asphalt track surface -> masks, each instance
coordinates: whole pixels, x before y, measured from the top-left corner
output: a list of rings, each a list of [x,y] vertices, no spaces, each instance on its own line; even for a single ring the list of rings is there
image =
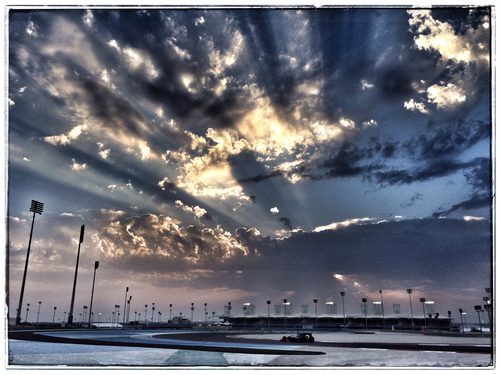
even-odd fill
[[[491,354],[492,350],[491,345],[418,343],[374,342],[325,342],[317,341],[313,343],[285,343],[277,340],[239,337],[246,332],[211,332],[201,331],[161,332],[149,331],[145,332],[138,330],[49,330],[45,331],[9,331],[9,339],[72,344],[101,345],[131,347],[175,349],[221,352],[255,354],[302,355],[322,355],[321,347],[379,349],[413,351],[430,351]]]

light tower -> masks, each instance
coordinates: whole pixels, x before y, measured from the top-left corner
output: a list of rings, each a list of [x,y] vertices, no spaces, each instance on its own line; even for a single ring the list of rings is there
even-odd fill
[[[22,282],[21,287],[19,302],[16,317],[16,325],[19,325],[21,322],[21,313],[24,294],[26,278],[27,274],[31,245],[35,216],[38,213],[40,216],[42,213],[44,204],[33,199],[31,202],[30,212],[33,212],[33,215],[31,227],[27,252]]]

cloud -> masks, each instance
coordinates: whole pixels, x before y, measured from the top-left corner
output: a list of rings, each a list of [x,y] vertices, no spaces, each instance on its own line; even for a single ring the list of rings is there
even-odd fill
[[[483,217],[469,216],[465,216],[464,215],[463,220],[468,221],[480,221],[487,220]]]
[[[87,168],[87,164],[85,163],[79,163],[74,159],[72,159],[71,170],[76,172],[84,170]]]
[[[363,127],[370,127],[377,126],[378,124],[378,122],[376,120],[372,119],[365,121],[362,123]]]
[[[471,9],[468,17],[463,18],[459,28],[449,22],[443,22],[433,16],[440,11],[422,10],[408,10],[410,30],[414,35],[414,43],[417,49],[437,54],[441,58],[436,70],[441,72],[441,76],[447,77],[447,81],[434,82],[426,88],[421,85],[417,85],[419,94],[427,97],[426,101],[431,104],[435,104],[437,109],[446,110],[453,110],[478,97],[482,91],[483,77],[487,76],[489,61],[489,15]],[[405,102],[405,108],[413,111],[428,112],[422,102],[417,102],[412,99]]]
[[[168,177],[166,177],[159,181],[158,181],[157,185],[163,190],[167,189],[171,189],[175,187],[175,184],[170,181]]]
[[[404,108],[414,112],[417,111],[428,115],[429,111],[426,107],[424,103],[420,102],[416,102],[413,98],[409,100],[404,102]]]
[[[475,28],[471,27],[466,27],[465,32],[460,34],[456,33],[452,25],[446,22],[442,22],[433,18],[431,10],[408,10],[410,16],[409,23],[415,35],[414,42],[418,49],[438,52],[440,56],[443,60],[451,60],[456,63],[461,62],[469,63],[482,60],[489,61],[489,53],[487,49],[483,48],[479,45],[484,39],[485,33],[489,28],[488,18],[484,16],[484,22]]]
[[[63,134],[51,136],[44,137],[43,139],[48,143],[55,145],[69,145],[73,141],[77,139],[88,127],[85,123],[82,125],[78,125],[72,128],[67,134]]]
[[[109,261],[114,260],[119,263],[130,261],[139,261],[141,257],[153,261],[161,261],[165,264],[170,263],[174,267],[178,266],[189,267],[195,264],[222,264],[234,257],[249,255],[249,249],[233,235],[219,226],[212,228],[201,228],[194,226],[183,226],[176,220],[170,217],[162,215],[149,214],[135,217],[120,217],[120,220],[111,221],[92,237],[97,253]]]
[[[204,209],[198,206],[190,206],[186,204],[179,200],[175,201],[176,206],[183,210],[183,211],[194,215],[195,218],[199,219],[203,217],[207,217],[208,215],[207,211]]]
[[[276,207],[272,207],[270,210],[271,213],[276,214],[280,212],[278,208]]]
[[[401,169],[394,169],[386,171],[377,171],[371,176],[368,177],[383,185],[387,184],[392,185],[410,184],[410,183],[427,181],[432,179],[449,175],[464,169],[468,169],[477,165],[480,161],[480,159],[474,159],[470,161],[463,162],[454,160],[434,160],[419,168],[409,170]]]
[[[437,108],[446,108],[453,107],[466,101],[467,98],[463,89],[451,83],[444,85],[439,85],[435,84],[427,88],[427,92],[428,102],[436,104]]]
[[[283,225],[285,229],[291,231],[293,228],[291,224],[291,220],[289,218],[285,217],[280,217],[279,220]]]
[[[82,17],[82,19],[83,23],[87,25],[88,27],[92,27],[94,21],[94,17],[92,12],[89,8]]]
[[[367,218],[356,218],[350,219],[340,222],[335,222],[327,225],[321,226],[319,226],[313,229],[313,232],[319,232],[326,231],[335,230],[339,228],[346,227],[353,225],[365,224],[370,223],[374,223],[374,222],[379,219],[374,218],[370,218],[366,217]]]
[[[25,30],[26,34],[31,37],[35,37],[34,38],[38,37],[38,28],[36,24],[32,21],[30,20]]]
[[[204,24],[206,22],[203,16],[201,16],[195,19],[195,26],[198,26]]]
[[[437,159],[447,156],[457,156],[479,142],[488,138],[490,133],[490,128],[488,124],[482,121],[474,121],[460,120],[447,124],[441,124],[435,127],[430,126],[423,132],[405,143],[404,148],[413,156],[419,160]]]
[[[369,82],[366,80],[361,80],[361,88],[364,92],[364,90],[372,89],[374,86],[374,84]]]

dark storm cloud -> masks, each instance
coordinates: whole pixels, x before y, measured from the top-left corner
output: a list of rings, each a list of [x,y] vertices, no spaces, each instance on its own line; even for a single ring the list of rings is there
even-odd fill
[[[447,176],[461,170],[470,168],[475,166],[482,161],[478,158],[471,161],[465,162],[447,159],[433,161],[417,169],[396,169],[385,171],[375,172],[370,178],[382,185],[395,185],[410,184],[416,182],[421,182],[430,180],[435,178]]]
[[[465,173],[466,178],[472,189],[472,191],[469,198],[454,205],[447,210],[439,211],[433,213],[434,218],[435,217],[445,216],[459,210],[472,210],[487,207],[492,207],[493,203],[491,173],[491,164],[489,160],[485,158],[482,158],[478,160],[476,167]]]
[[[470,210],[487,207],[491,207],[493,199],[489,196],[485,195],[473,195],[471,198],[456,204],[451,207],[450,209],[442,211],[438,211],[433,213],[433,217],[439,217],[448,215],[458,210]]]
[[[490,135],[490,125],[482,121],[458,121],[450,124],[441,125],[429,125],[426,132],[421,134],[417,137],[410,140],[405,146],[413,156],[420,160],[433,159],[456,155],[466,150],[481,140],[488,139]]]
[[[423,199],[423,195],[421,193],[417,193],[411,197],[409,202],[404,204],[401,204],[400,207],[405,208],[407,208],[412,206],[417,203],[416,202],[421,200]]]
[[[473,275],[486,275],[482,282],[487,283],[488,264],[491,241],[488,222],[467,222],[460,220],[426,219],[363,225],[354,225],[332,231],[294,233],[290,238],[277,241],[262,237],[255,230],[240,228],[232,239],[232,245],[244,246],[249,252],[234,251],[228,258],[226,251],[218,253],[221,249],[220,244],[215,248],[210,236],[205,238],[199,228],[190,227],[184,232],[186,236],[171,243],[167,238],[174,235],[164,231],[159,235],[166,236],[154,241],[160,249],[168,248],[169,256],[163,256],[161,252],[150,250],[139,257],[128,251],[124,257],[106,260],[120,267],[152,272],[171,272],[192,269],[204,270],[203,274],[190,281],[195,288],[210,288],[223,287],[230,278],[233,288],[242,288],[256,292],[266,284],[270,293],[291,290],[303,290],[305,286],[317,288],[318,292],[328,293],[327,288],[320,286],[330,283],[333,273],[353,275],[363,275],[368,279],[372,277],[392,283],[403,279],[414,284],[430,278],[437,285],[448,287],[454,283],[457,277],[474,279]],[[196,264],[189,266],[183,253],[188,250],[187,243],[197,243]],[[132,222],[127,221],[121,225],[136,236],[143,233],[139,230],[152,219],[143,217],[140,225],[127,226]],[[129,241],[126,245],[132,248],[140,246]],[[123,229],[123,235],[130,237]]]
[[[285,229],[290,230],[294,229],[293,228],[291,224],[291,220],[287,217],[280,217],[279,220],[283,225]]]

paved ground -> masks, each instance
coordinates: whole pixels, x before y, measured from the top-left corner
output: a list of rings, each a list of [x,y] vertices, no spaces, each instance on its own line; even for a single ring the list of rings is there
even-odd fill
[[[317,341],[314,345],[290,344],[282,344],[278,341],[283,333],[267,334],[242,333],[228,336],[226,332],[220,332],[216,334],[204,332],[155,330],[155,331],[114,330],[94,331],[54,331],[36,334],[42,341],[19,340],[18,336],[9,335],[9,364],[15,365],[130,366],[171,366],[175,367],[190,366],[300,366],[323,367],[358,366],[381,367],[465,367],[490,366],[492,356],[488,353],[474,353],[472,348],[480,348],[479,351],[487,351],[491,340],[486,337],[461,337],[431,336],[407,333],[382,332],[358,333],[349,332],[313,333]],[[399,350],[395,345],[405,346],[412,345],[412,350]],[[134,346],[114,346],[123,341]],[[66,342],[46,342],[49,340],[70,340]],[[150,347],[138,347],[142,344],[154,344]],[[94,341],[100,341],[100,345],[93,345]],[[349,344],[356,347],[341,347]],[[452,351],[457,347],[461,351]]]

